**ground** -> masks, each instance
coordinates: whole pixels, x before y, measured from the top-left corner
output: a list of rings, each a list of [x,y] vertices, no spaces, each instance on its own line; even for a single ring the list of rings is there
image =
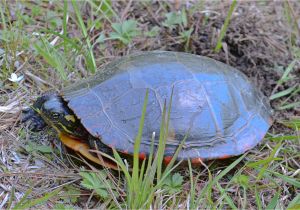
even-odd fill
[[[299,162],[300,136],[300,14],[300,4],[296,1],[249,1],[245,2],[227,1],[215,1],[211,3],[202,1],[133,1],[123,2],[103,0],[98,2],[94,1],[71,1],[67,2],[47,1],[25,1],[19,2],[1,1],[0,6],[1,19],[0,26],[0,163],[0,208],[54,208],[58,209],[97,208],[157,208],[162,209],[191,208],[286,209],[300,209],[300,166]],[[74,154],[62,147],[54,131],[48,128],[38,133],[31,132],[25,124],[20,124],[21,110],[29,106],[39,96],[46,91],[58,90],[83,78],[90,76],[96,71],[101,71],[102,66],[114,59],[131,53],[158,49],[163,50],[182,51],[210,57],[233,66],[245,73],[249,78],[269,99],[274,112],[274,123],[262,143],[242,156],[220,161],[204,162],[202,166],[184,167],[157,175],[140,173],[138,179],[135,169],[131,176],[126,169],[121,173],[101,169],[87,163]],[[153,166],[159,174],[159,167]]]

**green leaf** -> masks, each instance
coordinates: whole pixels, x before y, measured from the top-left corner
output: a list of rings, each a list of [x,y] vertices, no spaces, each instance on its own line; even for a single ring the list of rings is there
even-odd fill
[[[242,174],[240,175],[236,177],[235,176],[235,181],[242,186],[247,189],[249,186],[249,176],[243,175]]]
[[[163,189],[165,189],[170,193],[172,194],[173,193],[179,192],[181,190],[183,181],[183,177],[178,173],[176,173],[172,175],[171,174],[168,176],[167,177],[163,182]]]
[[[54,210],[74,210],[74,208],[69,205],[66,205],[65,207],[65,205],[61,203],[57,203],[54,207]]]
[[[113,13],[112,7],[111,0],[101,0],[100,3],[101,1],[100,5],[101,3],[100,9],[103,15],[108,16],[108,17],[112,15]],[[97,2],[96,0],[95,2]]]
[[[185,40],[189,39],[194,29],[192,27],[191,29],[183,31],[184,32],[180,32],[180,36]]]
[[[33,17],[34,17],[38,16],[42,14],[42,11],[40,6],[33,6],[31,10],[31,13]]]
[[[129,44],[131,42],[133,38],[141,34],[140,31],[137,26],[137,21],[133,20],[128,20],[121,23],[113,23],[112,26],[113,30],[114,28],[114,32],[111,32],[109,36],[111,39],[115,39],[120,41],[125,44]]]
[[[131,40],[125,37],[124,37],[121,35],[117,33],[113,32],[110,33],[110,38],[113,39],[118,40],[127,45],[128,44],[132,41]]]
[[[101,33],[99,37],[96,39],[95,43],[103,43],[105,41],[105,37],[106,38],[104,33]]]
[[[134,20],[127,20],[129,21],[124,21],[122,25],[122,32],[126,33],[130,33],[134,32],[137,28],[137,22]]]
[[[81,183],[82,186],[86,188],[91,190],[95,190],[95,191],[99,196],[103,198],[107,198],[108,196],[108,188],[111,187],[112,189],[112,185],[108,186],[105,182],[106,176],[104,172],[100,171],[98,173],[90,172],[80,172],[80,176],[81,175],[83,179]],[[109,180],[106,180],[106,182],[109,182]]]
[[[119,34],[122,34],[122,24],[120,23],[112,23],[112,25],[111,25],[114,30]]]
[[[57,13],[51,10],[47,10],[46,15],[46,20],[53,28],[60,27],[62,26],[62,22],[61,18],[57,15]]]
[[[29,153],[34,152],[40,152],[45,154],[50,153],[52,153],[52,148],[50,146],[44,145],[39,145],[33,142],[27,142],[29,143],[25,146],[25,150]]]
[[[161,27],[155,26],[149,31],[145,32],[145,35],[149,37],[154,37],[158,35],[161,29],[159,28]]]
[[[181,21],[184,27],[187,27],[188,22],[187,17],[186,10],[183,8],[181,11]]]
[[[64,196],[62,196],[62,199],[66,202],[75,203],[77,202],[79,197],[80,197],[80,191],[79,189],[74,187],[70,185],[68,185],[64,188],[65,192]]]
[[[42,153],[51,153],[52,152],[52,148],[50,146],[42,145],[41,146],[37,146],[36,149],[38,151]]]
[[[175,12],[171,12],[166,14],[165,13],[166,19],[162,24],[164,26],[168,28],[172,29],[176,27],[176,25],[178,25],[182,23],[182,15],[179,14]]]

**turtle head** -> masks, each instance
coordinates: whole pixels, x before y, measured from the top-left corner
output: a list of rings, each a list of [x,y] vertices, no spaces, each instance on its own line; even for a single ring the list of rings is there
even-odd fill
[[[31,130],[36,131],[41,130],[45,125],[49,125],[57,130],[57,131],[76,136],[81,136],[77,129],[82,126],[80,126],[80,121],[76,117],[73,112],[69,109],[66,102],[57,93],[47,93],[42,96],[38,98],[31,108],[23,111],[23,116],[22,123],[30,119],[31,119],[31,124],[30,126]]]

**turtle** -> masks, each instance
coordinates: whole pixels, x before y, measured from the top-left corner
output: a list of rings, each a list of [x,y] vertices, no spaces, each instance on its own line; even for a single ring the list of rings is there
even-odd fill
[[[185,138],[183,145],[177,156],[178,160],[186,161],[190,159],[192,163],[201,163],[206,160],[217,159],[222,159],[242,154],[254,147],[263,139],[273,121],[271,108],[268,99],[250,81],[243,73],[233,67],[207,57],[182,52],[160,51],[150,51],[137,53],[119,58],[108,64],[91,77],[69,86],[58,92],[48,92],[39,97],[30,109],[23,112],[23,122],[30,119],[32,130],[39,130],[48,125],[56,129],[62,143],[91,161],[113,169],[117,168],[115,164],[101,160],[90,151],[96,149],[106,154],[111,154],[112,148],[124,155],[132,156],[134,151],[134,145],[139,126],[145,95],[148,91],[148,99],[139,154],[140,159],[146,159],[150,152],[154,132],[154,148],[157,148],[164,104],[171,104],[169,126],[164,154],[164,163],[169,163],[178,147]]]

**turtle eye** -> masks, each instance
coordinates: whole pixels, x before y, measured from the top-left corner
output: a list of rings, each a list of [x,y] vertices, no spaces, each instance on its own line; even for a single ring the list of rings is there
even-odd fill
[[[60,117],[59,113],[53,112],[55,113],[52,113],[53,120],[54,119],[56,120],[59,119],[59,115]]]

